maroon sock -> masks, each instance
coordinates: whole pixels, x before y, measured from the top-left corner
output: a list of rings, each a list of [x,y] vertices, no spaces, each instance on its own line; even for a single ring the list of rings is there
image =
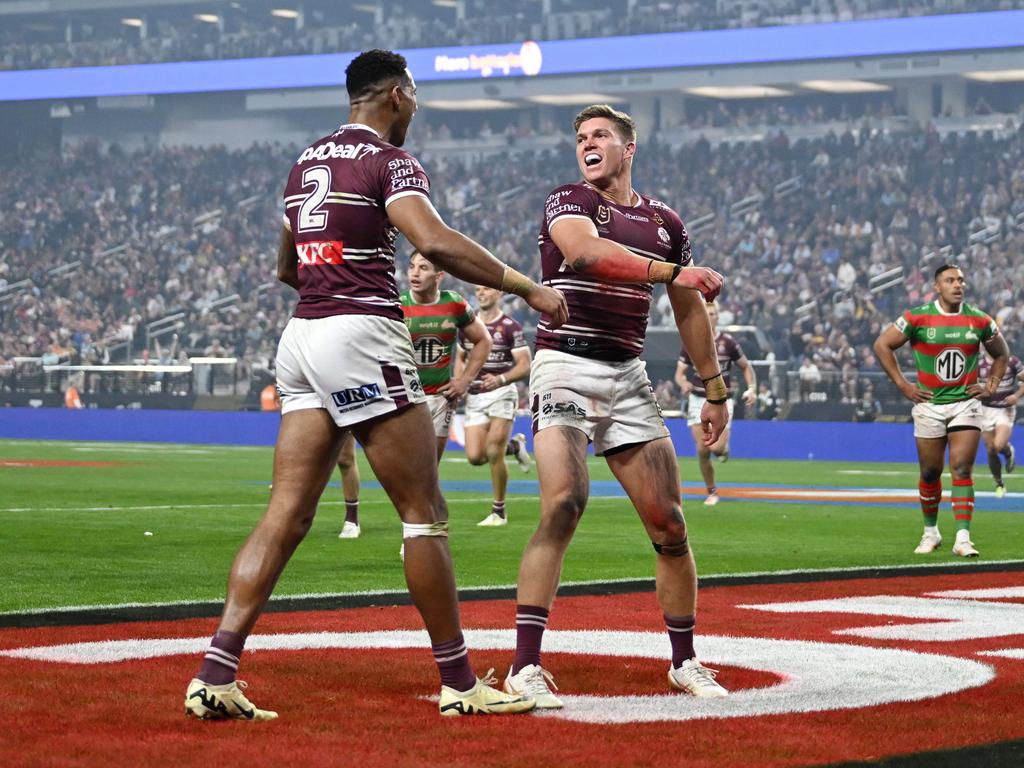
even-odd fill
[[[671,616],[665,613],[664,618],[672,649],[672,668],[679,668],[683,662],[695,657],[693,640],[695,624],[695,618],[694,614],[683,616]]]
[[[491,512],[496,515],[502,518],[506,518],[506,510],[505,501],[492,501],[492,507]]]
[[[505,455],[509,455],[513,456],[516,455],[518,448],[518,442],[514,440],[509,440],[506,447]]]
[[[205,654],[203,663],[197,677],[201,680],[211,685],[222,685],[230,683],[235,680],[240,657],[245,643],[245,637],[236,633],[225,631],[218,631],[214,636]]]
[[[518,604],[516,608],[516,619],[517,639],[516,652],[511,673],[516,674],[525,667],[531,665],[540,665],[540,654],[542,641],[549,614],[549,610],[536,606]]]
[[[468,652],[461,631],[455,639],[431,646],[434,656],[440,672],[442,685],[464,692],[472,689],[476,684],[477,679],[469,664]]]
[[[350,522],[354,524],[358,524],[358,506],[359,504],[358,500],[354,501],[345,500],[346,514],[345,522]]]

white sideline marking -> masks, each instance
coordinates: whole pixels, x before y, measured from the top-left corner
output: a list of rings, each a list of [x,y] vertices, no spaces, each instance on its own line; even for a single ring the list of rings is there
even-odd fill
[[[723,699],[700,699],[677,694],[635,696],[563,696],[566,707],[543,716],[588,723],[626,723],[745,717],[868,707],[889,703],[928,699],[986,685],[995,675],[991,665],[967,659],[895,649],[817,642],[701,635],[702,658],[709,663],[771,671],[782,679],[767,687],[734,691]],[[206,636],[190,638],[140,639],[7,649],[0,652],[2,656],[60,663],[95,664],[186,654],[200,654],[210,642]],[[356,633],[327,632],[254,635],[247,640],[247,650],[256,651],[343,648],[375,649],[428,648],[429,640],[425,632],[406,630]],[[546,652],[663,659],[666,652],[664,633],[613,631],[549,631],[545,634]],[[515,646],[515,630],[465,630],[466,644],[473,649],[512,650]]]
[[[146,511],[192,510],[242,508],[265,508],[268,502],[253,502],[248,503],[214,504],[179,504],[90,507],[18,507],[0,508],[0,513],[45,512],[121,512]],[[476,497],[446,498],[447,504],[483,503],[494,501],[490,495],[486,497]],[[360,500],[360,506],[386,505],[390,506],[390,501],[386,500]],[[330,500],[319,502],[319,506],[342,506],[344,501]],[[540,496],[525,496],[515,495],[518,500],[537,500]],[[591,497],[595,498],[618,498],[616,497]]]
[[[132,602],[109,604],[77,605],[26,609],[11,611],[0,611],[0,617],[42,614],[54,612],[72,612],[102,610],[113,610],[121,608],[156,608],[220,603],[221,597],[202,600],[186,600],[148,603]],[[717,578],[752,578],[787,575],[839,574],[847,572],[867,571],[875,568],[870,566],[853,566],[849,567],[822,569],[794,569],[771,571],[743,572],[719,574],[706,574]],[[359,596],[407,596],[406,590],[362,590],[347,592],[310,593],[272,595],[270,602],[323,598],[339,598]],[[643,581],[654,581],[649,577],[631,577],[625,578],[572,581],[562,581],[559,586],[595,586]],[[460,592],[471,593],[481,591],[516,589],[515,583],[460,588]],[[913,563],[904,565],[882,566],[926,571],[937,567],[929,563]],[[986,564],[1003,565],[1024,564],[1024,559],[985,561]],[[974,564],[967,562],[942,563],[940,567],[969,568]]]

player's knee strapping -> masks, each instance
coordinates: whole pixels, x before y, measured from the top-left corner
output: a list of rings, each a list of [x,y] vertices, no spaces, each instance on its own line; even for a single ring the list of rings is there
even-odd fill
[[[652,546],[658,554],[670,557],[681,557],[686,556],[689,552],[688,537],[684,536],[682,540],[678,542],[659,544],[652,541]]]
[[[427,524],[403,523],[403,539],[422,537],[448,537],[448,523],[446,520]]]

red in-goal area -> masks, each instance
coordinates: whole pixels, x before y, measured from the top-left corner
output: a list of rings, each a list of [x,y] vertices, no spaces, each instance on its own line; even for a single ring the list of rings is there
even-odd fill
[[[924,700],[828,711],[667,722],[588,724],[543,716],[440,718],[431,696],[437,693],[436,672],[426,648],[259,651],[245,654],[242,674],[257,705],[278,710],[282,717],[273,723],[206,723],[185,719],[180,706],[186,684],[199,665],[198,655],[87,665],[24,660],[0,656],[0,684],[7,722],[0,744],[0,765],[231,765],[462,766],[580,765],[605,767],[678,765],[693,768],[736,766],[785,767],[860,760],[1024,738],[1024,659],[977,655],[982,651],[1024,647],[1024,621],[1018,635],[939,642],[881,640],[834,634],[835,630],[920,623],[925,620],[842,613],[771,613],[739,606],[879,595],[923,597],[935,591],[1016,587],[1021,581],[1016,574],[963,574],[833,582],[710,588],[702,591],[698,633],[706,635],[825,642],[957,657],[992,666],[994,677],[981,687]],[[564,695],[640,696],[669,694],[664,659],[549,652],[544,657]],[[557,601],[550,625],[552,632],[611,630],[663,633],[660,611],[651,593],[564,599]],[[209,636],[215,627],[213,620],[185,621],[0,631],[0,649],[89,641]],[[357,632],[421,628],[415,611],[406,607],[264,615],[256,633]],[[511,601],[465,602],[463,612],[466,629],[510,629],[515,609]],[[767,695],[781,679],[774,671],[721,666],[720,681],[735,692],[759,688]],[[493,666],[503,676],[512,657],[509,650],[478,650],[472,654],[479,673]],[[1019,597],[995,601],[1024,609]]]

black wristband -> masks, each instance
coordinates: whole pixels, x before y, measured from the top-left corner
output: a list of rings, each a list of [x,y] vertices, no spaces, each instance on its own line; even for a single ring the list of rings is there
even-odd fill
[[[675,264],[674,267],[671,278],[668,284],[672,284],[682,271],[683,267],[681,264]]]
[[[728,396],[727,398],[717,399],[706,399],[706,402],[716,405],[724,404],[729,400]]]
[[[723,376],[723,375],[720,371],[720,373],[707,378],[703,378],[701,379],[704,384],[716,378]]]

